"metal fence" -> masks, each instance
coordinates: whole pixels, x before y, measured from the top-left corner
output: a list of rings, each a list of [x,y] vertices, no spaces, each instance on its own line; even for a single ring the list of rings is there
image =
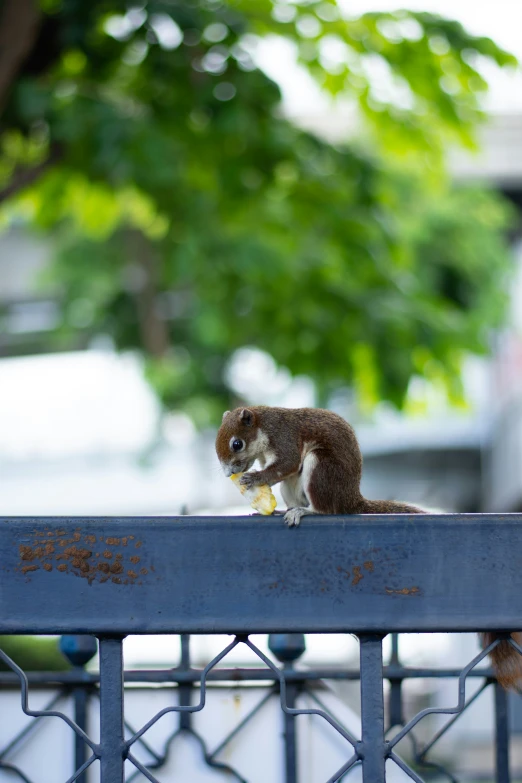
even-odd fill
[[[395,764],[414,781],[423,781],[431,769],[453,781],[456,777],[429,760],[430,751],[464,711],[490,686],[495,690],[496,781],[510,782],[507,696],[495,681],[485,658],[493,645],[476,656],[463,670],[413,669],[400,664],[397,633],[492,630],[504,633],[522,628],[522,515],[502,515],[379,516],[306,519],[298,529],[287,529],[278,518],[0,519],[0,634],[64,634],[63,647],[75,667],[71,672],[26,674],[1,652],[0,656],[12,671],[0,675],[0,686],[20,685],[22,711],[38,720],[56,716],[70,725],[76,739],[76,766],[67,783],[83,781],[90,766],[99,762],[101,783],[121,783],[129,763],[135,771],[130,776],[157,782],[172,737],[179,732],[195,732],[191,716],[205,707],[208,686],[216,682],[265,681],[269,695],[277,691],[284,717],[286,782],[299,783],[296,742],[296,716],[312,714],[327,722],[346,742],[346,762],[325,783],[349,779],[352,770],[362,766],[363,783],[382,783],[387,764]],[[180,633],[183,647],[180,666],[164,671],[123,673],[122,640],[126,634]],[[360,669],[332,668],[305,671],[293,666],[304,650],[304,633],[354,633],[360,641]],[[164,708],[139,728],[126,726],[123,705],[125,681],[177,684],[177,703]],[[405,723],[403,716],[403,682],[417,677],[454,677],[457,681],[457,701],[444,708],[427,707]],[[324,705],[311,684],[321,680],[360,680],[361,734],[355,737]],[[74,693],[75,721],[49,704],[44,710],[30,709],[29,684],[53,683]],[[178,724],[164,751],[146,766],[137,758],[136,747],[147,742],[146,733],[168,712],[179,713]],[[190,665],[189,634],[231,633],[232,641],[201,671]],[[247,778],[218,758],[224,746],[240,733],[253,714],[245,717],[216,749],[202,748],[207,764],[244,783]],[[227,653],[244,644],[264,667],[230,670],[220,666]],[[413,731],[424,717],[437,713],[448,714],[448,720],[431,739],[418,745]],[[86,731],[87,699],[99,698],[100,741],[95,743]],[[16,737],[0,751],[0,767],[27,782],[27,777],[7,760],[10,749],[21,739]],[[85,672],[81,667],[94,653],[92,635],[99,638],[99,674]],[[255,633],[268,633],[275,662],[248,638]],[[413,738],[413,763],[407,765],[396,749],[405,736]],[[392,633],[392,657],[383,667],[382,639]],[[466,678],[482,678],[479,689],[466,700]],[[296,707],[301,692],[308,691],[314,700],[313,708]],[[382,681],[390,683],[386,715]]]

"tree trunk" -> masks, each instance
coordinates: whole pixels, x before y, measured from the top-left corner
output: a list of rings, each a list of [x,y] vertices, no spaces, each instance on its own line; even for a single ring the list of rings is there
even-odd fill
[[[41,13],[39,9],[37,0],[3,0],[0,6],[0,116],[5,108],[13,81],[24,61],[29,54],[36,40],[41,20]]]
[[[165,356],[169,350],[170,344],[169,334],[166,322],[160,315],[158,303],[159,285],[159,278],[158,260],[153,248],[147,239],[140,231],[133,231],[130,235],[130,241],[133,251],[132,258],[137,264],[142,273],[142,280],[136,291],[136,299],[142,346],[149,355],[158,358]]]

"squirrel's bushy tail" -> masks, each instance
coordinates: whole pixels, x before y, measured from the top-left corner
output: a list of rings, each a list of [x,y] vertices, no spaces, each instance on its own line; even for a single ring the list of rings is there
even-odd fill
[[[420,513],[424,514],[427,512],[410,504],[395,501],[369,500],[363,497],[362,510],[358,513],[373,514],[391,514]]]
[[[498,681],[506,690],[515,689],[522,684],[522,655],[511,645],[507,639],[501,639],[499,643],[490,653],[491,662]],[[481,634],[482,644],[484,648],[499,638],[499,634],[492,632],[485,632]],[[511,638],[520,646],[522,646],[522,632],[515,632],[510,634]]]

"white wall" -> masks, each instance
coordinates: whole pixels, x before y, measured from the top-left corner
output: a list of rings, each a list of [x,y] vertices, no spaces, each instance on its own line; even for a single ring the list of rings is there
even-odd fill
[[[251,783],[284,783],[283,719],[278,697],[273,697],[218,756],[219,760],[232,766]],[[73,732],[58,718],[45,718],[39,722],[34,733],[4,761],[17,764],[34,783],[59,783],[68,779],[73,769]],[[319,716],[297,717],[298,762],[300,783],[322,783],[342,766],[352,755],[351,746]],[[193,715],[193,728],[204,737],[209,750],[214,749],[263,697],[266,691],[257,687],[227,687],[210,687],[205,709]],[[167,763],[156,774],[160,781],[179,781],[183,783],[218,783],[232,780],[228,774],[209,768],[204,761],[200,744],[190,734],[176,737],[171,746]],[[176,698],[171,689],[152,688],[145,689],[127,688],[125,695],[125,715],[134,730],[139,729],[162,708],[176,703]],[[0,729],[0,750],[31,720],[21,713],[18,692],[1,692]],[[319,697],[340,722],[359,739],[360,733],[359,718],[328,689],[317,692]],[[161,718],[143,737],[155,751],[161,753],[169,737],[178,725],[178,715],[170,713]],[[98,702],[94,697],[90,713],[89,735],[97,742],[99,737]],[[36,691],[33,687],[30,700],[31,708],[43,708],[53,691]],[[390,761],[387,772],[388,783],[401,783],[408,778]],[[132,749],[139,761],[146,765],[151,762],[151,754],[137,744]],[[99,782],[99,766],[96,761],[88,773],[88,783]],[[297,702],[300,708],[314,708],[318,705],[305,695]],[[0,769],[0,783],[12,783],[13,774]],[[360,766],[350,774],[350,781],[358,783],[362,780]],[[72,716],[71,700],[64,700],[58,707]],[[130,775],[135,768],[127,761],[126,775]]]

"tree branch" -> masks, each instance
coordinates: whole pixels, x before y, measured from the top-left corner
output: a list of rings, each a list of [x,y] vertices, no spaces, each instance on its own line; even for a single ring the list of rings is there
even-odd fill
[[[19,70],[35,43],[38,33],[42,16],[36,0],[3,0],[2,9],[0,16],[0,116],[5,107],[12,84]]]
[[[51,146],[49,155],[44,161],[30,168],[26,168],[20,167],[16,168],[8,184],[2,189],[0,189],[0,204],[4,201],[13,196],[21,190],[34,182],[49,168],[59,161],[62,156],[61,146],[56,143]]]

